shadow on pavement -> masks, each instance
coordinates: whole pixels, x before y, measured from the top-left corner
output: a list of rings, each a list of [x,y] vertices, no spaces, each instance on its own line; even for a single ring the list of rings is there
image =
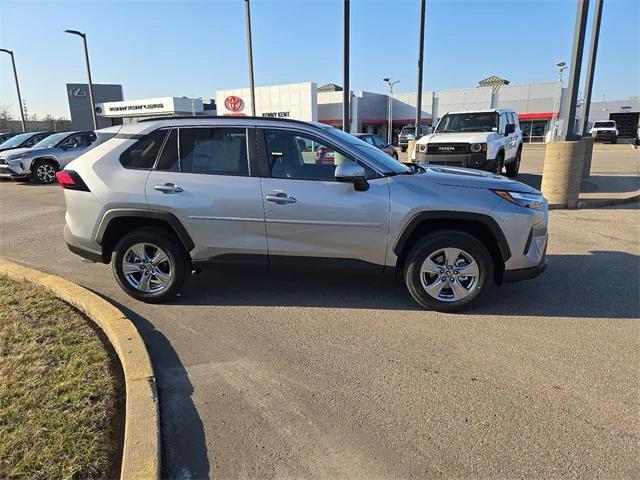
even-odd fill
[[[589,255],[548,255],[548,269],[538,278],[518,283],[506,284],[499,288],[493,288],[481,304],[464,314],[475,315],[613,318],[637,318],[640,314],[640,257],[623,252],[609,251],[594,251]],[[227,270],[204,272],[191,278],[176,304],[189,305],[314,307],[339,308],[405,310],[421,310],[411,299],[400,279],[392,276],[319,273],[298,270],[268,272],[261,270],[225,271]]]
[[[204,428],[192,399],[193,388],[185,369],[168,339],[147,320],[135,312],[114,300],[94,291],[98,295],[111,303],[122,311],[135,325],[142,336],[150,355],[156,378],[159,398],[161,429],[161,451],[162,478],[209,478],[209,465]]]

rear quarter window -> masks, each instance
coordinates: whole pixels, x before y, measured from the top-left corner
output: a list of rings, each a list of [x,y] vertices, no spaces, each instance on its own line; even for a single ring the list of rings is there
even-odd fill
[[[159,152],[167,132],[167,130],[157,130],[150,133],[143,138],[139,140],[122,153],[120,157],[120,162],[125,168],[136,169],[151,169],[154,165]]]

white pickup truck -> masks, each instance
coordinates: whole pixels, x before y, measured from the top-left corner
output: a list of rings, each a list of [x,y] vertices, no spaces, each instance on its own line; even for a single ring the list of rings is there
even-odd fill
[[[607,121],[595,121],[591,129],[590,132],[595,141],[603,140],[608,141],[612,144],[616,144],[619,133],[616,122],[612,120]]]
[[[521,159],[523,140],[517,114],[511,109],[492,109],[488,110],[457,112],[448,112],[442,117],[433,133],[425,136],[417,141],[413,159],[415,163],[455,166],[479,169],[501,174],[504,166],[508,177],[514,178],[518,175]]]

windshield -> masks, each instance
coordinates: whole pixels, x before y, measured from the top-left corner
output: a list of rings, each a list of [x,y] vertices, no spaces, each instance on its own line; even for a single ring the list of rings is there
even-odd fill
[[[446,114],[440,121],[435,131],[438,132],[490,132],[497,127],[497,114],[494,112],[478,112],[475,113]]]
[[[413,127],[403,127],[401,131],[401,135],[415,134],[415,128]]]
[[[397,160],[375,147],[343,131],[336,128],[328,128],[324,131],[336,138],[349,144],[359,152],[364,154],[369,161],[380,171],[387,174],[392,173],[412,173],[411,169]]]
[[[595,128],[613,128],[615,127],[615,123],[612,121],[598,121],[600,122],[595,122],[594,127]]]
[[[30,138],[33,134],[34,133],[24,133],[15,136],[11,138],[5,142],[0,146],[4,147],[17,147]]]
[[[48,148],[55,147],[58,143],[64,139],[69,136],[69,132],[62,132],[64,133],[59,133],[51,135],[45,138],[33,146],[34,149],[41,148]]]

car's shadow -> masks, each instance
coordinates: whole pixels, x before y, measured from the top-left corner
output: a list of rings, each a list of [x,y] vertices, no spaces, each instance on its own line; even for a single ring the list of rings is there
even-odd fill
[[[147,320],[121,303],[94,291],[97,294],[121,310],[134,324],[142,336],[150,356],[156,378],[159,398],[161,429],[161,478],[208,478],[210,469],[203,423],[192,400],[193,388],[186,370],[169,340]]]
[[[482,302],[464,314],[519,316],[614,318],[637,318],[640,314],[640,257],[623,252],[607,251],[594,251],[587,255],[548,255],[548,269],[538,278],[520,283],[506,284],[499,288],[493,288]],[[253,269],[231,271],[225,270],[204,272],[191,278],[175,304],[192,305],[317,307],[338,308],[405,310],[421,310],[412,300],[399,278],[392,275],[358,275],[345,272],[324,272],[293,270],[269,272]]]

